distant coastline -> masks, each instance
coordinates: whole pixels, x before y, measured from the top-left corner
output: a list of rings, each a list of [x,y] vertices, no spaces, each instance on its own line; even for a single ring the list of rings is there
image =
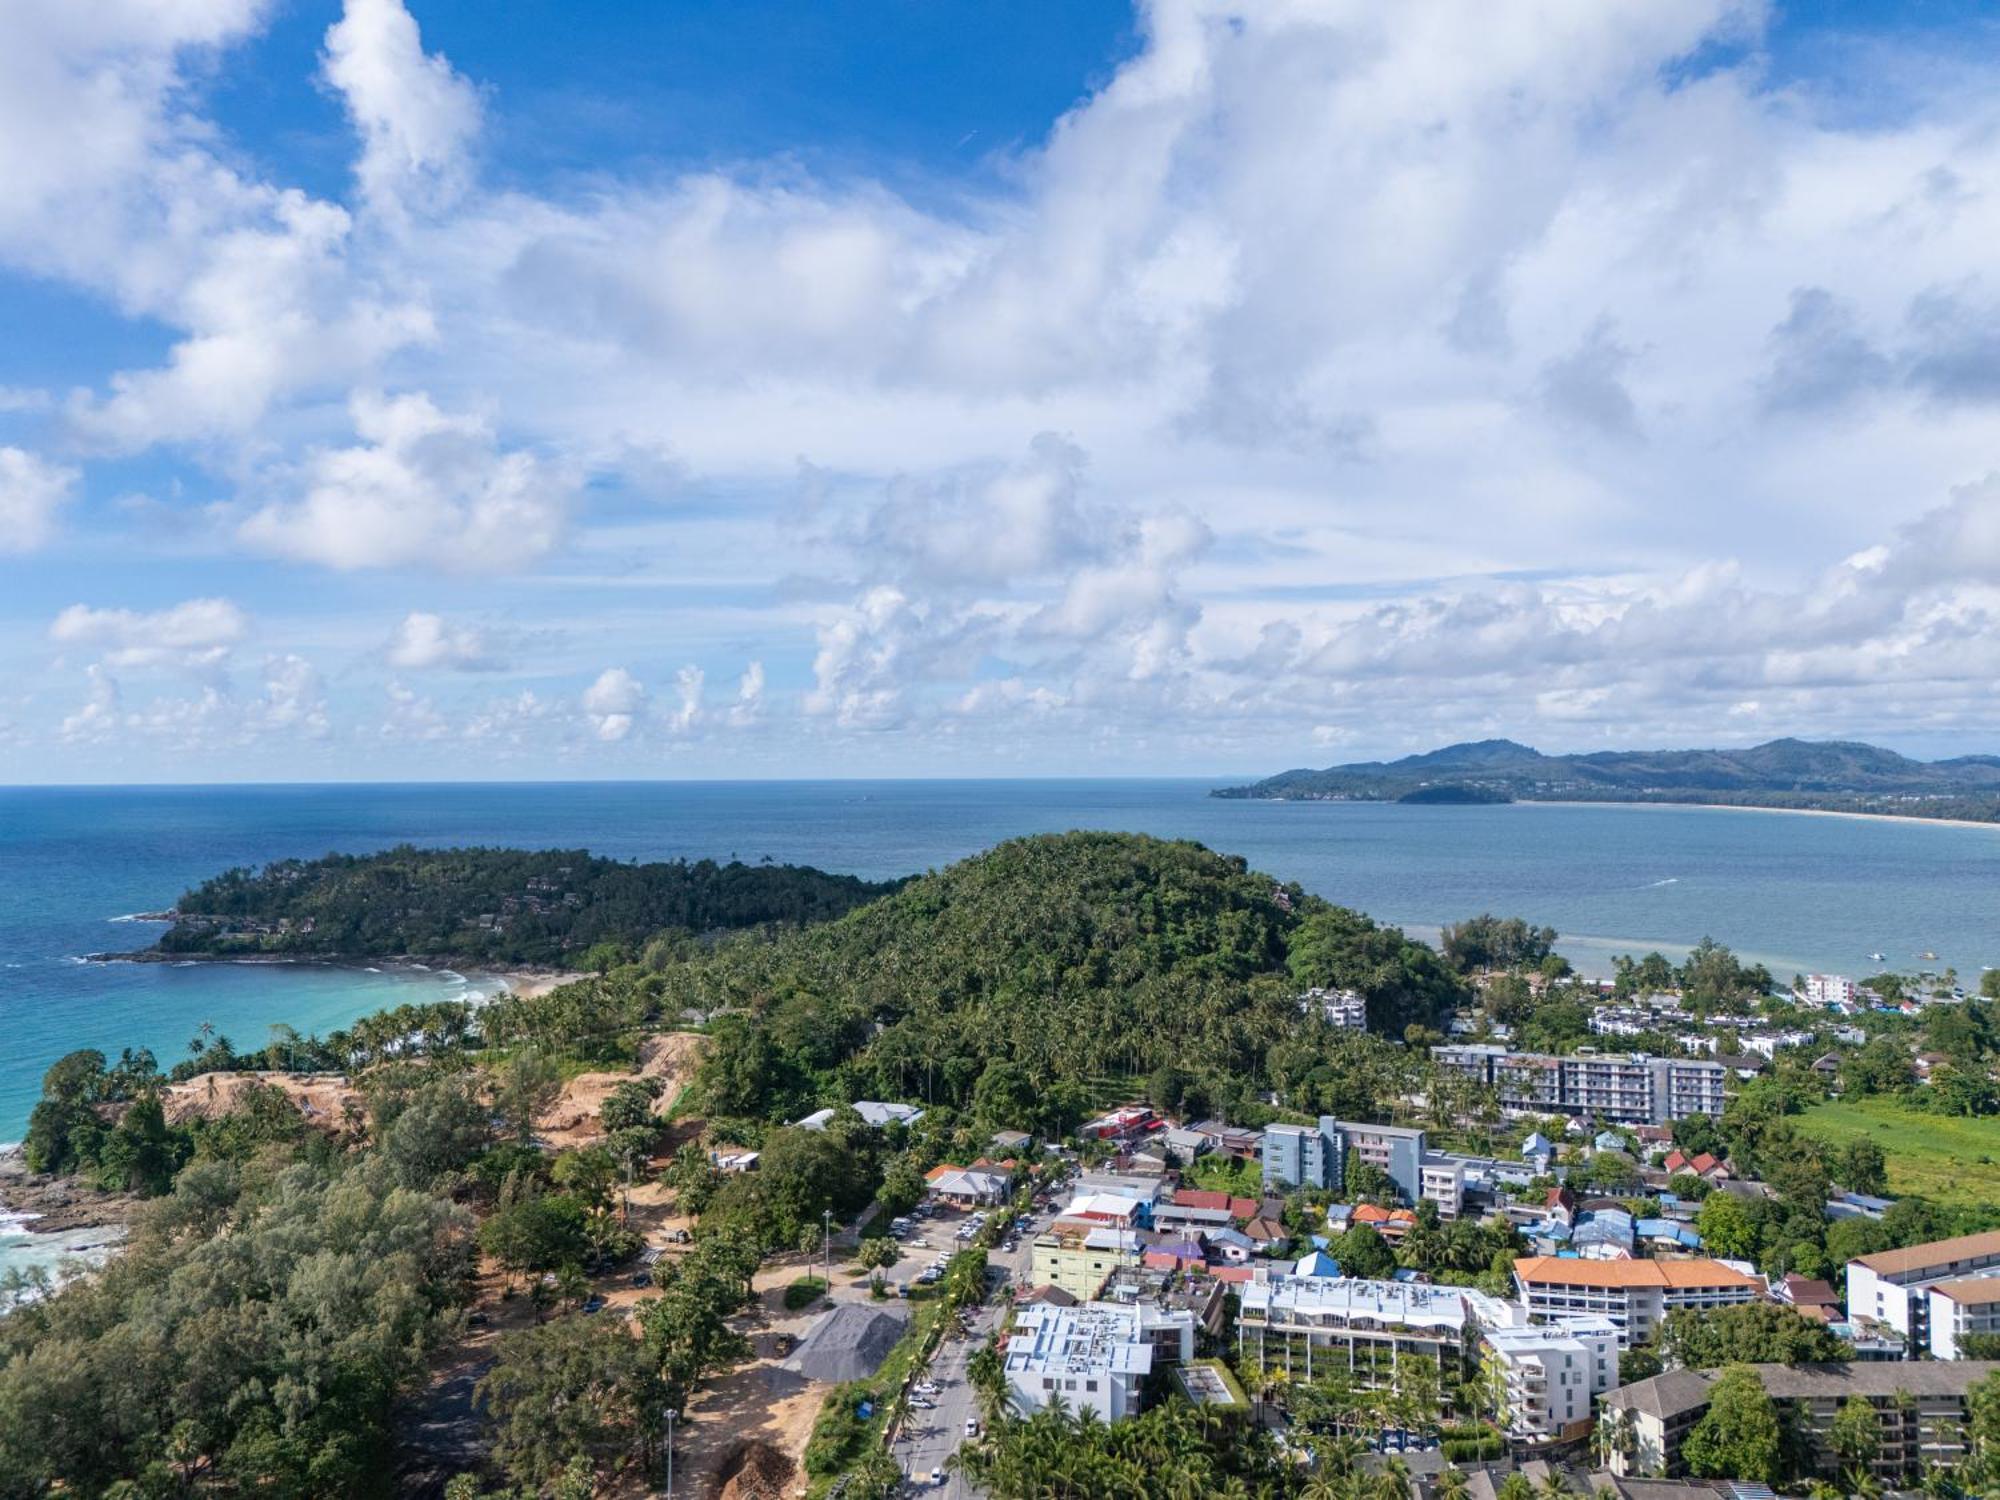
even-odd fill
[[[1632,807],[1674,809],[1716,810],[1858,820],[1994,831],[2000,831],[2000,821],[1926,816],[1922,814],[1779,806],[1754,803],[1700,802],[1654,799],[1518,799],[1514,805],[1560,807]],[[1298,800],[1332,800],[1328,799],[1293,799]]]
[[[1416,804],[1524,802],[1732,807],[1777,811],[1804,811],[1986,826],[2000,825],[2000,756],[1972,755],[1927,763],[1863,743],[1778,740],[1745,749],[1614,751],[1551,755],[1507,739],[1456,744],[1392,761],[1367,761],[1287,770],[1248,784],[1214,788],[1209,795],[1228,800],[1317,800]]]

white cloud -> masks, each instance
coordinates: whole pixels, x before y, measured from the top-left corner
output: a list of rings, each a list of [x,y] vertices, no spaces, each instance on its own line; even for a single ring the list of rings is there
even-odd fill
[[[399,0],[346,0],[342,19],[327,31],[324,70],[328,81],[339,90],[364,144],[357,172],[366,201],[378,211],[399,215],[413,207],[437,209],[463,188],[466,166],[464,154],[480,126],[478,94],[442,57],[424,53],[417,24]]]
[[[706,703],[702,668],[685,668],[659,712],[622,668],[476,711],[496,736],[771,726],[923,733],[974,714],[1063,746],[1091,734],[1359,744],[1552,722],[1566,734],[1685,737],[1691,725],[1990,726],[2000,493],[1989,478],[2000,417],[2000,109],[1980,58],[1857,127],[1814,78],[1774,86],[1761,51],[1767,8],[1747,0],[1385,6],[1361,0],[1149,0],[1136,56],[986,182],[919,200],[856,171],[825,182],[792,164],[594,178],[587,193],[480,180],[481,100],[394,0],[348,0],[322,64],[354,127],[357,190],[337,203],[260,176],[202,112],[200,80],[269,14],[250,0],[85,6],[21,0],[0,65],[0,266],[60,279],[173,338],[158,367],[110,373],[65,408],[74,438],[124,452],[169,444],[212,476],[235,545],[330,568],[502,573],[535,570],[573,534],[608,559],[593,587],[675,578],[733,590],[723,606],[674,606],[712,673],[728,648],[758,657],[731,703]],[[397,673],[490,664],[494,648],[469,625],[412,612],[380,658]],[[658,624],[550,591],[547,616],[640,660]],[[592,517],[585,494],[631,484],[635,455],[673,455],[675,504],[642,525],[616,500]],[[177,645],[102,626],[101,660],[194,664],[241,638]],[[61,495],[12,515],[0,449],[0,548],[46,532]],[[808,504],[770,524],[801,456],[814,476]],[[812,653],[804,695],[766,690],[762,661],[787,685]]]
[[[37,550],[54,536],[58,512],[70,499],[79,474],[74,468],[50,463],[19,447],[0,446],[0,553],[23,553]]]
[[[463,671],[481,671],[497,666],[483,633],[477,627],[450,624],[439,614],[413,610],[399,624],[391,635],[386,654],[390,666],[406,670],[427,670],[445,668]]]
[[[350,408],[360,445],[309,454],[299,477],[300,498],[267,504],[242,522],[241,536],[261,550],[339,568],[418,566],[449,571],[488,572],[520,567],[554,548],[564,531],[572,490],[570,479],[526,451],[500,449],[489,426],[477,418],[447,415],[422,393],[389,398],[359,393]]]
[[[287,653],[267,658],[263,670],[263,691],[258,707],[258,719],[261,727],[282,732],[294,732],[313,739],[326,738],[331,730],[323,681],[317,669],[303,658]]]
[[[603,671],[582,694],[581,706],[597,738],[604,741],[620,741],[630,735],[647,700],[646,688],[625,668],[610,668]]]
[[[221,597],[188,600],[163,610],[147,612],[75,604],[64,609],[49,626],[49,638],[60,645],[86,647],[99,652],[106,663],[121,668],[167,665],[204,668],[223,662],[248,633],[249,619],[235,603]]]

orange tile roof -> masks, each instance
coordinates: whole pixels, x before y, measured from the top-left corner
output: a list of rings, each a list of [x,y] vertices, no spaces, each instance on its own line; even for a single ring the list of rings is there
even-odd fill
[[[1856,1262],[1881,1275],[1893,1275],[1947,1265],[1960,1260],[2000,1254],[2000,1230],[1980,1233],[1855,1257]]]
[[[1644,1260],[1601,1261],[1550,1256],[1524,1257],[1515,1263],[1515,1273],[1522,1282],[1593,1287],[1610,1289],[1652,1287],[1681,1289],[1759,1287],[1761,1283],[1714,1260],[1700,1259],[1654,1261]]]
[[[1929,1290],[1964,1305],[1983,1305],[2000,1302],[2000,1278],[1973,1277],[1953,1280],[1935,1284]]]

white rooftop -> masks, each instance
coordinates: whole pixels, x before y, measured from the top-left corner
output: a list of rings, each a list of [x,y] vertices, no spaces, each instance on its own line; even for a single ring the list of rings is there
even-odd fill
[[[1275,1275],[1266,1283],[1248,1282],[1239,1289],[1243,1312],[1322,1316],[1444,1331],[1462,1330],[1468,1325],[1506,1327],[1517,1321],[1508,1302],[1465,1288],[1351,1278],[1333,1279]]]
[[[870,1101],[857,1101],[853,1106],[867,1125],[880,1128],[892,1122],[913,1124],[923,1116],[923,1110],[914,1106],[892,1102]],[[819,1131],[824,1130],[838,1111],[833,1108],[824,1108],[797,1121],[797,1127]]]

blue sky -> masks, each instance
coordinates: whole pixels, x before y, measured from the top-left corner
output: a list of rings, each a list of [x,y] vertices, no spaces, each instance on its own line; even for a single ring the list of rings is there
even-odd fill
[[[24,0],[0,81],[0,780],[1236,772],[1392,753],[1496,733],[1557,749],[1856,735],[1932,754],[1993,749],[2000,533],[2000,288],[1989,265],[2000,227],[1995,21],[1974,3],[1761,5],[1748,0],[1388,8],[1347,0],[1240,7],[1219,0],[565,5],[454,0]]]

